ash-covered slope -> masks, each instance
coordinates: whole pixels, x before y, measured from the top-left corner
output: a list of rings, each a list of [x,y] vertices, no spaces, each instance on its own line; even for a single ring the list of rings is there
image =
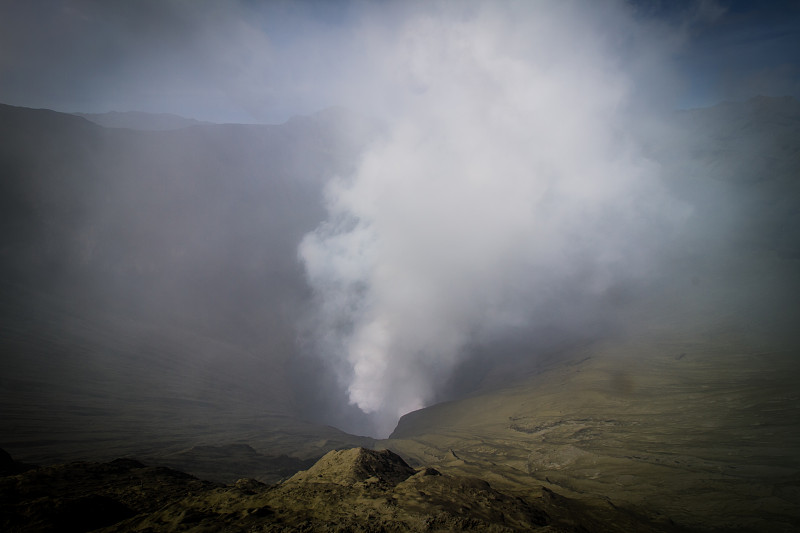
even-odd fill
[[[324,384],[313,380],[298,351],[296,326],[309,296],[296,255],[297,242],[322,219],[321,186],[331,174],[347,171],[370,126],[356,116],[334,109],[277,126],[208,125],[163,132],[106,129],[74,115],[0,105],[0,443],[23,460],[50,462],[84,458],[107,459],[132,453],[149,457],[162,453],[173,455],[196,445],[222,445],[245,441],[268,455],[292,454],[303,460],[318,457],[333,448],[371,442],[331,428],[297,419]]]
[[[287,325],[274,309],[294,310],[305,289],[301,270],[295,259],[299,239],[322,220],[321,186],[328,177],[347,171],[365,138],[357,117],[332,110],[277,126],[205,125],[177,131],[151,132],[101,128],[81,118],[48,111],[0,106],[0,169],[3,173],[0,198],[0,266],[7,279],[83,302],[153,316],[229,337],[283,335]]]
[[[692,529],[751,531],[794,531],[800,517],[800,397],[795,386],[800,369],[797,346],[778,345],[731,330],[707,329],[702,331],[658,332],[632,339],[594,344],[569,353],[541,359],[538,370],[508,386],[414,412],[403,417],[389,440],[381,443],[408,458],[412,464],[428,464],[448,474],[480,476],[499,488],[520,488],[539,484],[600,510],[603,500],[659,523],[673,523]]]
[[[800,299],[800,226],[797,219],[800,202],[800,104],[794,99],[757,98],[750,101],[679,113],[676,127],[682,134],[652,152],[665,168],[675,171],[667,185],[693,208],[684,233],[664,258],[663,273],[653,283],[630,299],[615,331],[606,332],[605,338],[525,352],[524,345],[503,360],[508,366],[486,364],[471,396],[440,404],[405,415],[385,445],[415,464],[428,464],[450,474],[477,475],[502,488],[540,484],[593,505],[604,500],[650,518],[691,528],[745,531],[795,531],[800,518],[800,399],[796,385],[800,372]]]

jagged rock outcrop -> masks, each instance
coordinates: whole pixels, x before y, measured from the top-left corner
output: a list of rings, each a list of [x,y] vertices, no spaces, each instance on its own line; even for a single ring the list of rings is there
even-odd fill
[[[446,475],[432,468],[412,469],[399,455],[387,450],[378,451],[357,448],[329,453],[309,469],[278,485],[267,485],[252,479],[242,479],[228,486],[204,481],[171,469],[146,466],[132,459],[120,459],[107,463],[75,463],[37,468],[23,474],[0,477],[0,531],[18,532],[49,531],[156,532],[179,531],[341,531],[362,532],[389,531],[553,531],[551,525],[559,526],[558,531],[577,531],[568,524],[552,521],[539,496],[510,494],[495,489],[481,479]]]
[[[113,525],[126,519],[153,512],[168,503],[180,500],[190,493],[200,493],[221,485],[200,480],[182,472],[161,467],[149,467],[133,459],[119,459],[106,463],[79,462],[67,464],[37,467],[28,466],[27,470],[16,475],[4,474],[0,478],[0,531],[8,532],[49,531],[88,531]]]
[[[289,479],[287,483],[333,483],[350,486],[359,483],[377,482],[394,485],[405,480],[416,473],[400,456],[388,450],[375,451],[362,448],[355,448],[346,450],[337,450],[329,452],[308,470],[297,473]]]
[[[14,460],[4,449],[0,448],[0,476],[5,476],[19,474],[35,468],[35,466]]]

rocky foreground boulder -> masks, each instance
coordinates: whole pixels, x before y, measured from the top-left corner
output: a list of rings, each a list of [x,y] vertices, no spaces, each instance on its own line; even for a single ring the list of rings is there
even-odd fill
[[[5,476],[18,474],[30,470],[34,468],[34,466],[14,460],[9,453],[2,449],[0,449],[0,476]]]
[[[299,472],[288,480],[287,484],[318,483],[332,483],[348,486],[352,486],[358,483],[377,483],[394,486],[416,474],[415,469],[411,468],[400,456],[388,450],[375,451],[362,448],[354,448],[346,450],[337,450],[329,452],[308,470]]]
[[[150,467],[131,459],[119,459],[106,463],[77,462],[68,464],[29,468],[21,473],[0,476],[0,532],[29,532],[37,531],[70,532],[89,531],[117,524],[125,519],[150,514],[168,503],[176,501],[190,493],[205,492],[221,485],[200,480],[182,472],[162,467]]]

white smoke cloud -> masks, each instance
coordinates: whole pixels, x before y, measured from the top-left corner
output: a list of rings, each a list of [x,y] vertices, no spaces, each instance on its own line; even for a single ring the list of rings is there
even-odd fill
[[[350,74],[364,105],[383,111],[388,133],[367,150],[355,173],[328,184],[328,221],[304,238],[299,252],[319,301],[318,350],[335,365],[352,403],[375,417],[379,433],[388,433],[400,415],[427,405],[461,359],[468,342],[515,327],[524,327],[560,307],[568,297],[576,307],[629,279],[644,278],[653,267],[657,250],[685,215],[687,209],[664,192],[658,166],[642,154],[636,124],[652,125],[652,117],[634,116],[642,110],[638,75],[658,71],[648,62],[659,56],[659,44],[645,41],[645,32],[618,6],[605,3],[605,12],[565,2],[466,6],[435,4],[430,9],[411,9],[389,27],[380,23],[364,24],[361,36],[368,51],[362,59],[363,76],[354,68]]]

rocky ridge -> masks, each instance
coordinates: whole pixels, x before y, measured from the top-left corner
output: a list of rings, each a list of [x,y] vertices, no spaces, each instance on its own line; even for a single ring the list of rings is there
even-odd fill
[[[518,493],[497,490],[480,478],[447,475],[429,467],[411,468],[400,456],[387,450],[377,451],[359,448],[329,452],[309,469],[277,485],[268,485],[247,478],[228,485],[208,482],[168,468],[147,466],[133,459],[120,459],[107,463],[75,463],[44,467],[0,478],[0,530],[12,532],[47,531],[371,531],[592,531],[582,525],[582,505],[547,490]]]

